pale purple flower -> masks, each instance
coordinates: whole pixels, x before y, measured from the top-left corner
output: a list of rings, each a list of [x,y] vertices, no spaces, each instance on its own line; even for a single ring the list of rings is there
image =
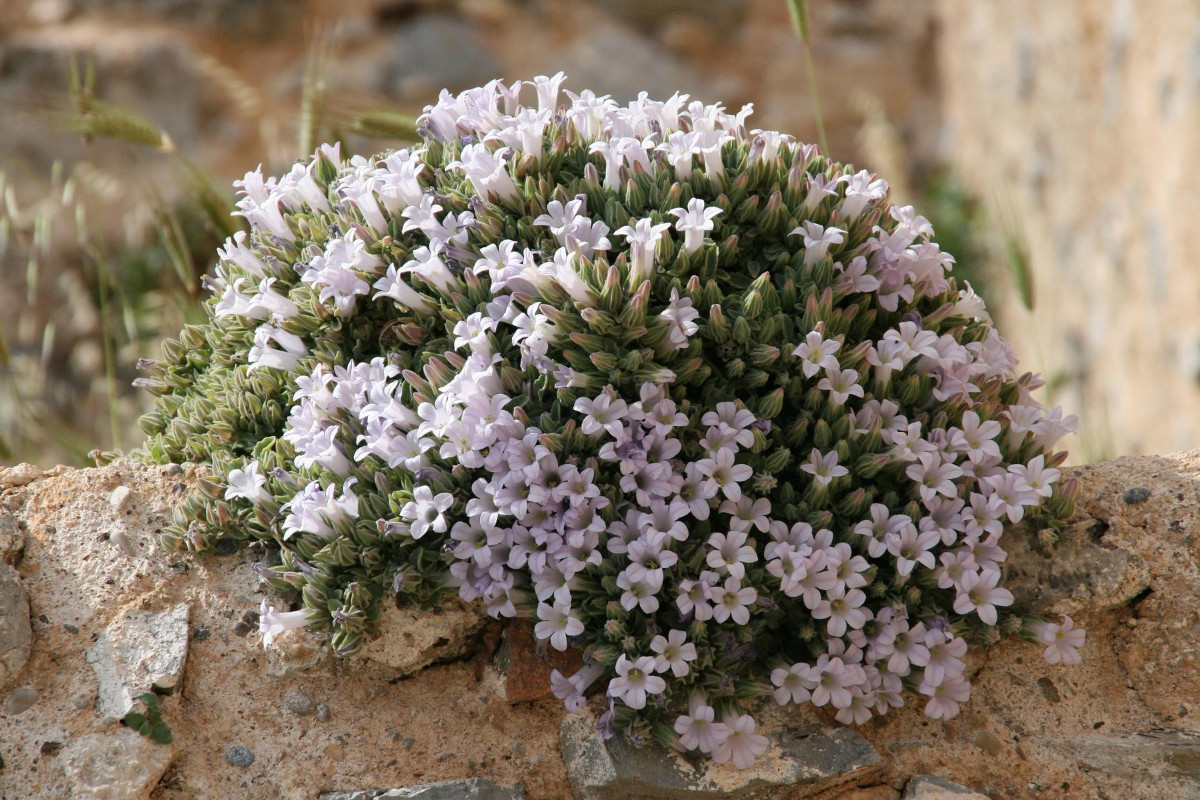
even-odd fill
[[[970,696],[970,685],[965,679],[948,676],[945,681],[938,684],[923,682],[919,688],[920,692],[930,697],[923,712],[932,719],[950,719],[959,713],[961,703],[966,702]]]
[[[272,497],[265,489],[266,477],[259,473],[259,465],[257,461],[251,461],[242,469],[232,469],[227,477],[227,488],[224,495],[225,499],[243,498],[256,504]]]
[[[844,243],[846,231],[835,227],[826,228],[815,222],[809,221],[792,230],[788,235],[799,235],[803,237],[804,245],[804,265],[811,265],[815,264],[826,257],[831,245]]]
[[[700,328],[695,321],[700,316],[699,312],[693,307],[691,299],[686,297],[680,298],[677,288],[673,288],[667,307],[658,316],[669,324],[668,338],[674,349],[681,349],[687,347],[690,339]]]
[[[920,531],[914,525],[902,530],[898,536],[887,539],[888,550],[897,560],[897,574],[904,576],[909,575],[918,563],[929,569],[934,569],[936,562],[932,548],[940,544],[941,538],[937,531]]]
[[[451,493],[441,493],[435,496],[430,486],[418,486],[413,493],[413,499],[405,504],[401,510],[401,516],[410,522],[410,533],[414,539],[421,539],[429,530],[439,533],[447,531],[448,524],[445,514],[455,502]]]
[[[808,681],[812,667],[805,663],[799,662],[794,664],[789,668],[778,667],[773,670],[770,677],[773,684],[777,687],[773,695],[776,702],[781,706],[786,705],[790,702],[798,704],[808,702],[811,696]]]
[[[557,650],[562,651],[566,650],[568,637],[580,635],[584,630],[584,625],[575,615],[573,609],[566,603],[556,603],[552,606],[541,602],[538,606],[537,614],[540,621],[535,626],[535,636],[539,639],[549,639],[552,647]]]
[[[1045,467],[1045,456],[1040,454],[1029,461],[1028,465],[1014,464],[1009,470],[1020,478],[1016,488],[1021,491],[1030,491],[1039,496],[1045,498],[1050,497],[1053,492],[1053,483],[1059,479],[1060,470]]]
[[[811,612],[814,619],[827,619],[826,627],[830,636],[840,637],[846,633],[847,628],[860,629],[867,620],[867,614],[861,607],[866,601],[865,593],[858,589],[846,589],[844,585],[839,583],[831,588],[825,593],[825,598]]]
[[[655,659],[648,656],[640,657],[632,662],[622,653],[618,658],[614,668],[617,676],[610,681],[607,692],[609,696],[619,699],[631,708],[636,710],[646,707],[647,695],[662,693],[666,687],[665,679],[653,674]]]
[[[617,587],[623,591],[620,601],[621,606],[628,611],[640,606],[642,613],[650,614],[658,610],[660,604],[656,594],[661,588],[661,573],[647,573],[640,579],[633,577],[630,570],[626,569],[618,575],[616,581]]]
[[[910,464],[906,470],[906,475],[919,485],[921,499],[929,503],[938,493],[951,498],[957,496],[957,487],[953,481],[962,476],[962,469],[954,464],[946,462],[936,453],[922,453],[917,456],[918,463]]]
[[[706,703],[704,695],[700,692],[694,692],[689,701],[689,713],[675,718],[674,729],[679,736],[679,745],[688,750],[697,749],[705,753],[711,753],[725,741],[729,734],[729,729],[724,723],[716,722],[714,709]]]
[[[745,531],[733,530],[727,534],[713,533],[707,543],[710,549],[705,562],[715,570],[728,575],[732,578],[740,580],[745,577],[745,564],[758,562],[758,555],[754,546],[747,543],[748,535]]]
[[[652,274],[656,244],[671,228],[671,223],[663,223],[655,224],[649,217],[638,220],[630,220],[634,225],[627,225],[615,231],[616,235],[624,236],[628,243],[630,256],[629,287],[634,290]]]
[[[1059,623],[1039,623],[1034,626],[1034,631],[1041,642],[1048,645],[1043,653],[1044,659],[1051,664],[1075,665],[1081,662],[1082,658],[1078,650],[1085,643],[1086,635],[1085,630],[1075,628],[1073,620],[1068,616],[1062,615]]]
[[[864,388],[858,383],[859,373],[853,369],[847,369],[843,370],[836,366],[827,366],[825,376],[818,383],[818,389],[830,392],[830,402],[837,406],[843,406],[851,396],[864,397]]]
[[[748,465],[736,464],[734,452],[729,449],[720,449],[710,458],[696,462],[697,470],[708,478],[706,491],[712,496],[719,489],[726,497],[737,501],[742,495],[740,482],[747,480],[753,475],[753,468]]]
[[[684,630],[669,630],[667,637],[661,635],[655,636],[650,645],[652,651],[656,653],[655,664],[655,670],[660,673],[664,673],[669,669],[676,678],[686,676],[690,670],[688,662],[695,660],[698,656],[695,644],[688,642]]]
[[[266,599],[262,599],[260,610],[260,631],[263,635],[263,648],[270,647],[273,643],[275,638],[285,631],[298,629],[314,624],[309,618],[307,609],[303,609],[296,611],[285,612],[277,611],[274,606],[269,606]]]
[[[749,622],[749,606],[754,604],[758,596],[757,591],[752,587],[742,587],[739,579],[730,577],[726,580],[723,586],[714,586],[711,591],[713,606],[713,618],[716,622],[720,623],[732,618],[735,623],[742,626]]]
[[[753,528],[765,533],[769,526],[769,516],[771,509],[771,502],[765,498],[752,499],[748,496],[744,495],[736,501],[728,499],[723,502],[719,509],[721,513],[729,514],[732,518],[728,521],[731,529],[749,531]]]
[[[1010,606],[1015,598],[1009,590],[996,587],[1002,575],[998,570],[988,569],[977,573],[968,571],[962,577],[953,606],[955,613],[966,614],[974,611],[985,624],[995,625],[998,618],[997,606]]]
[[[829,453],[823,455],[814,447],[810,454],[809,460],[801,465],[801,470],[814,476],[814,481],[819,485],[824,487],[829,485],[833,479],[848,475],[850,471],[845,467],[838,464],[838,453],[832,449]]]
[[[604,430],[614,437],[620,437],[624,429],[624,421],[628,408],[626,402],[621,399],[615,399],[615,393],[609,386],[593,399],[577,398],[572,410],[585,415],[581,428],[582,432],[589,435]]]
[[[841,341],[834,339],[825,339],[819,330],[812,330],[806,336],[805,342],[794,349],[793,354],[801,359],[801,367],[805,377],[810,378],[814,376],[822,369],[838,368],[840,364],[836,355],[841,346]]]
[[[735,767],[739,769],[746,769],[752,765],[756,756],[760,755],[768,749],[769,743],[767,737],[754,733],[755,725],[753,718],[748,713],[736,718],[727,715],[723,720],[729,734],[712,751],[713,762],[720,764],[732,759]]]

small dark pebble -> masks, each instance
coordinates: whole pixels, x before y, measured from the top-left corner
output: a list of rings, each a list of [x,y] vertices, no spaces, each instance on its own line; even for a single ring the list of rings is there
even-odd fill
[[[377,684],[373,684],[369,689],[370,693],[374,696],[382,696],[386,691],[385,687]]]
[[[1142,487],[1128,487],[1124,493],[1123,500],[1126,504],[1134,505],[1144,503],[1150,498],[1151,494],[1150,490]]]
[[[490,702],[490,697],[485,694],[478,695],[478,699],[480,703],[485,705]]]
[[[40,754],[43,756],[52,756],[59,752],[62,748],[62,743],[57,741],[46,741],[41,744],[40,749]]]
[[[179,475],[183,473],[183,469],[181,465],[174,463],[170,463],[164,466],[163,471],[164,475]]]
[[[415,742],[415,739],[412,737],[407,737],[401,741],[401,747],[405,749],[411,748]]]
[[[68,632],[72,634],[79,634],[79,628],[72,624],[68,623],[64,623],[63,628]]]
[[[520,758],[524,758],[526,756],[527,752],[526,746],[521,742],[514,742],[513,748],[512,748],[515,755]]]
[[[56,526],[49,524],[42,524],[41,527],[42,532],[48,534],[54,534],[58,532]]]
[[[44,614],[40,614],[35,618],[43,624],[49,624],[49,618]]]
[[[243,767],[248,767],[254,763],[255,759],[255,755],[251,749],[243,745],[233,745],[227,749],[224,755],[225,759],[234,766]]]
[[[239,544],[237,540],[229,538],[217,540],[214,550],[217,556],[227,556],[236,555],[239,550]]]
[[[256,626],[248,624],[243,619],[234,625],[233,632],[237,637],[246,637]]]
[[[190,567],[186,562],[178,561],[171,564],[171,568],[176,571],[182,573],[186,573],[189,571]]]
[[[192,637],[194,641],[199,642],[205,641],[210,637],[211,633],[209,626],[205,625],[201,625],[194,629]]]
[[[318,703],[316,709],[316,718],[321,721],[328,721],[331,717],[331,711],[329,705],[322,703]]]

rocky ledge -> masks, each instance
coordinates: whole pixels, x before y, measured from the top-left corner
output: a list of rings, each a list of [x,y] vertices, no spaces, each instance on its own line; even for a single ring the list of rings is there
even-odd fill
[[[194,467],[146,467],[128,460],[97,469],[42,471],[27,465],[0,470],[0,795],[10,798],[381,800],[475,798],[816,798],[820,800],[1007,800],[1015,798],[1174,800],[1200,793],[1200,451],[1172,456],[1129,458],[1072,470],[1082,485],[1078,516],[1054,554],[1013,548],[1006,577],[1021,603],[1048,613],[1068,613],[1089,632],[1082,666],[1048,666],[1035,646],[1007,640],[972,659],[973,697],[955,720],[927,720],[916,704],[861,727],[842,728],[817,709],[763,712],[772,747],[749,772],[597,740],[587,716],[569,717],[544,689],[544,676],[556,662],[537,653],[522,626],[502,627],[455,602],[434,615],[389,608],[384,637],[347,662],[331,658],[313,634],[289,632],[264,652],[256,630],[262,590],[248,565],[257,555],[253,549],[202,559],[164,553],[155,536],[197,480]],[[131,711],[148,718],[144,736],[120,722]],[[153,691],[157,713],[140,698]]]

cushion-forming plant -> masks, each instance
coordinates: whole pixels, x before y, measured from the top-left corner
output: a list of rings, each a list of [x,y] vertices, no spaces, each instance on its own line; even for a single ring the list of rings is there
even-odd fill
[[[205,461],[215,470],[164,536],[169,546],[203,554],[228,541],[262,540],[273,556],[255,571],[300,607],[293,612],[262,604],[264,641],[299,625],[328,628],[335,652],[351,655],[375,632],[383,601],[435,607],[452,592],[500,617],[530,617],[546,647],[583,649],[583,670],[553,679],[553,691],[574,711],[601,694],[599,730],[701,751],[744,768],[767,746],[749,713],[756,699],[831,706],[844,723],[861,723],[917,694],[933,718],[951,717],[970,694],[963,659],[969,642],[993,642],[1002,632],[1042,639],[1048,661],[1077,662],[1083,635],[1067,617],[1056,623],[1010,614],[1013,597],[1001,584],[1005,525],[1030,517],[1047,545],[1072,510],[1073,481],[1061,481],[1054,445],[1075,423],[1032,399],[1037,376],[1016,374],[1014,357],[971,288],[957,284],[929,223],[910,207],[894,206],[882,178],[840,164],[783,134],[751,128],[749,106],[735,113],[680,96],[621,104],[588,91],[562,94],[561,75],[443,95],[420,117],[420,143],[365,159],[327,146],[277,180],[255,171],[239,182],[238,211],[252,226],[221,249],[205,324],[186,327],[140,382],[160,396],[157,410],[142,419],[151,461]]]

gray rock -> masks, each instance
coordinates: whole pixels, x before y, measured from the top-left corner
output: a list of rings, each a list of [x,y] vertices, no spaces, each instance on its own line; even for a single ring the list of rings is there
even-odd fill
[[[13,715],[18,715],[29,709],[35,703],[38,698],[38,693],[32,686],[23,686],[13,690],[6,700],[4,708],[6,713]]]
[[[11,684],[28,661],[32,639],[29,605],[28,599],[17,571],[7,564],[0,563],[0,690]]]
[[[510,787],[500,786],[481,777],[461,780],[441,782],[391,790],[377,790],[333,792],[320,795],[319,800],[523,800],[525,794],[521,783]]]
[[[239,744],[228,747],[223,757],[232,765],[245,768],[251,766],[255,760],[255,755],[251,749],[244,745]]]
[[[132,492],[128,486],[117,486],[110,495],[109,502],[111,507],[115,513],[119,514],[127,510],[132,499]]]
[[[1091,598],[1093,607],[1101,609],[1117,606],[1131,598],[1127,589],[1120,592],[1130,556],[1125,549],[1104,546],[1100,540],[1108,525],[1100,521],[1088,520],[1066,531],[1053,549],[1044,552],[1035,547],[1036,536],[1030,531],[1019,529],[1004,539],[1007,556],[1004,585],[1014,594],[1014,609],[1029,613],[1039,613],[1066,597]]]
[[[87,661],[91,663],[99,683],[98,710],[106,716],[118,719],[123,717],[132,709],[135,697],[148,690],[174,691],[181,679],[186,659],[189,636],[188,605],[180,604],[166,611],[155,613],[143,612],[129,613],[111,623],[87,652]]]
[[[122,16],[142,22],[165,24],[177,23],[209,31],[222,36],[277,36],[289,28],[293,17],[288,0],[206,0],[202,3],[191,0],[69,0],[73,11],[109,16]]]
[[[1126,504],[1135,505],[1143,503],[1150,499],[1151,494],[1150,490],[1143,487],[1128,487],[1123,494],[1123,500]]]
[[[22,557],[25,544],[25,532],[21,525],[13,515],[0,507],[0,561],[15,565]]]
[[[308,693],[300,689],[287,691],[284,696],[283,703],[286,709],[291,712],[298,715],[308,715],[313,714],[316,710],[316,705],[312,697]]]
[[[331,718],[331,709],[327,704],[322,703],[317,704],[315,713],[318,720],[327,721]]]
[[[660,747],[636,748],[618,737],[604,743],[595,731],[593,718],[587,714],[572,714],[563,719],[560,742],[575,800],[616,800],[620,798],[653,798],[657,800],[710,800],[764,798],[777,797],[786,786],[789,798],[804,798],[828,793],[837,788],[859,786],[878,777],[887,764],[864,738],[848,728],[782,730],[767,734],[772,746],[747,770],[727,770],[705,760],[694,763]]]
[[[1173,781],[1190,790],[1178,796],[1200,796],[1200,732],[1159,730],[1147,733],[1124,736],[1084,736],[1073,739],[1054,739],[1039,737],[1035,741],[1052,749],[1072,756],[1083,770],[1089,774],[1131,782],[1136,786],[1143,783],[1155,784]]]
[[[987,796],[960,785],[939,777],[926,775],[918,775],[912,777],[907,783],[902,800],[990,800]]]
[[[104,798],[108,800],[144,800],[156,785],[170,764],[174,753],[173,746],[158,744],[128,728],[118,727],[109,732],[89,734],[69,741],[57,757],[72,791],[69,796],[75,798]]]
[[[627,102],[636,98],[639,92],[646,91],[652,97],[667,98],[677,91],[704,97],[703,85],[696,77],[695,71],[658,44],[623,25],[613,23],[598,26],[574,40],[566,51],[554,55],[541,69],[551,74],[561,69],[571,78],[567,88],[587,87],[599,94],[611,94],[618,102]]]
[[[411,675],[430,665],[459,658],[471,652],[488,617],[480,604],[466,604],[455,598],[447,600],[439,610],[427,611],[414,607],[399,609],[389,605],[382,610],[379,623],[380,637],[367,643],[359,653],[362,657],[395,669],[402,675]]]

